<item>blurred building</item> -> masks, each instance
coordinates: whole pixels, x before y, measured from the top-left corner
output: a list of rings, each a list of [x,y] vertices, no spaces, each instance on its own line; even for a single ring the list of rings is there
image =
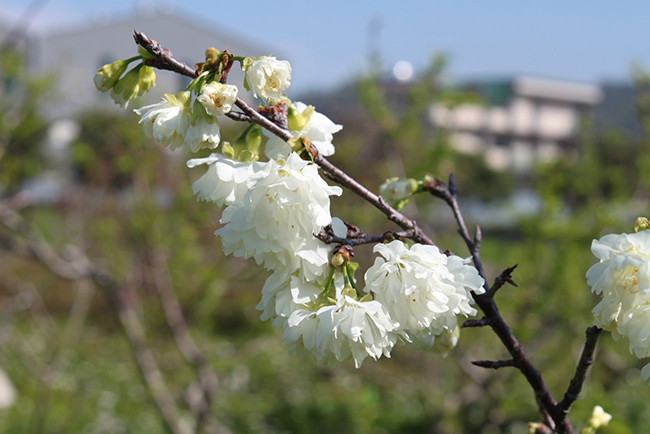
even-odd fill
[[[464,87],[482,96],[483,104],[464,104],[452,108],[438,103],[432,106],[429,113],[430,120],[435,125],[451,130],[451,143],[459,152],[484,155],[488,165],[494,170],[512,170],[519,173],[527,171],[536,162],[551,162],[567,151],[574,150],[583,114],[592,110],[602,99],[603,93],[600,86],[522,76],[502,81],[488,81],[470,84]]]
[[[54,97],[43,109],[43,114],[50,118],[68,117],[93,107],[117,108],[108,95],[97,92],[92,79],[98,68],[107,63],[137,55],[136,46],[133,39],[133,31],[137,30],[158,41],[170,50],[178,60],[191,66],[203,60],[206,48],[228,49],[231,53],[256,56],[271,53],[270,48],[247,42],[247,38],[236,35],[229,29],[215,29],[203,24],[198,20],[170,10],[146,9],[141,8],[129,15],[118,19],[111,19],[106,16],[97,16],[92,23],[81,23],[77,26],[69,26],[62,30],[47,30],[31,29],[18,37],[25,50],[30,73],[39,76],[54,76]],[[156,71],[157,85],[137,106],[160,100],[164,93],[175,93],[185,88],[190,79],[168,71]],[[237,68],[233,68],[231,83],[242,83],[243,73]],[[0,30],[0,38],[8,32]]]

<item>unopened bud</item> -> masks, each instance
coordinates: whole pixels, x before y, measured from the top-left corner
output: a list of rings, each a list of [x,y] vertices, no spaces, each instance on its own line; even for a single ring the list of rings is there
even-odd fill
[[[112,89],[110,95],[114,102],[120,106],[127,107],[130,101],[134,100],[138,96],[139,88],[139,70],[143,65],[141,64],[130,70],[123,78],[118,81]]]
[[[152,54],[142,46],[138,44],[138,53],[142,58],[146,60],[149,59],[154,59],[157,57],[156,56]],[[151,40],[154,44],[157,43],[155,40]]]
[[[647,218],[643,217],[638,217],[635,222],[635,227],[634,225],[635,232],[639,232],[641,231],[650,229],[650,222]]]
[[[335,248],[334,253],[332,260],[332,265],[339,266],[343,264],[349,264],[350,260],[354,255],[354,251],[352,247],[347,245],[340,245]]]
[[[379,189],[380,195],[392,206],[399,210],[404,207],[413,193],[417,190],[418,184],[415,179],[407,178],[399,179],[401,178],[392,178],[386,180],[386,182],[381,185]]]
[[[612,416],[604,411],[604,409],[600,406],[595,406],[593,410],[592,415],[588,423],[589,426],[595,430],[608,425],[612,418]]]
[[[217,69],[218,65],[221,60],[221,56],[222,52],[213,47],[209,47],[205,52],[206,62],[210,67],[212,69]]]
[[[346,263],[344,256],[340,253],[337,253],[333,255],[331,262],[332,265],[336,267],[340,267],[345,263]]]
[[[343,296],[347,296],[352,298],[356,300],[357,298],[357,291],[353,288],[351,286],[347,286],[347,284],[343,289],[341,293]]]
[[[141,96],[150,90],[155,86],[156,75],[153,67],[143,65],[140,69],[139,74],[139,78],[138,87],[139,85],[138,95]]]
[[[125,59],[123,60],[119,60],[109,64],[107,64],[99,68],[94,78],[94,84],[99,91],[104,92],[111,90],[116,84],[122,75],[126,70],[130,62],[130,59]]]

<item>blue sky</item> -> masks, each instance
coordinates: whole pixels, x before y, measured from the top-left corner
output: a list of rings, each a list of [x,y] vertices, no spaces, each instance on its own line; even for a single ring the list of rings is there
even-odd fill
[[[650,66],[650,1],[558,1],[489,0],[405,1],[388,1],[336,0],[214,1],[160,2],[124,0],[101,1],[73,0],[48,0],[35,19],[34,29],[45,29],[90,22],[99,15],[117,18],[136,11],[138,6],[167,8],[232,33],[253,42],[257,40],[277,49],[291,60],[294,71],[293,86],[295,91],[313,88],[329,89],[361,73],[365,67],[371,22],[381,23],[378,41],[383,61],[388,69],[400,59],[412,63],[416,70],[424,66],[433,53],[442,51],[452,55],[447,75],[451,79],[504,76],[522,73],[545,77],[591,82],[627,79],[632,60]],[[0,17],[16,18],[28,3],[23,0],[0,0]]]

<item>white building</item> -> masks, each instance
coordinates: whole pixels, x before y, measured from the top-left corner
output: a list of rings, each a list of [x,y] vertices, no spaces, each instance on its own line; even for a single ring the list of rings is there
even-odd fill
[[[434,105],[430,110],[429,116],[433,124],[450,129],[452,145],[460,152],[476,154],[482,153],[490,167],[496,170],[513,170],[520,173],[528,170],[537,161],[548,162],[557,159],[563,152],[574,148],[581,116],[602,100],[602,92],[599,86],[528,77],[518,77],[512,80],[497,82],[487,82],[468,87],[483,96],[487,104],[466,104],[451,108],[441,104]]]

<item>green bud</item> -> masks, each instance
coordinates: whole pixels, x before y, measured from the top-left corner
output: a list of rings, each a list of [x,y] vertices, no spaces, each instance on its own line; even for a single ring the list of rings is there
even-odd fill
[[[413,194],[418,188],[418,183],[415,179],[409,178],[389,178],[379,188],[380,195],[392,206],[399,211],[406,205]]]
[[[138,54],[145,60],[150,59],[154,59],[157,57],[156,56],[152,54],[143,47],[140,45],[138,45],[137,51],[138,49]],[[157,41],[153,41],[154,43]]]
[[[635,232],[639,232],[641,231],[650,229],[650,222],[647,218],[643,217],[638,217],[635,222],[635,227],[634,225]]]
[[[125,59],[123,60],[119,60],[109,64],[107,64],[99,68],[94,78],[94,83],[97,89],[102,92],[106,92],[112,89],[126,70],[132,59]]]
[[[315,106],[307,106],[302,113],[298,112],[295,108],[289,107],[287,116],[288,122],[288,126],[290,131],[302,131],[309,121],[311,117],[315,110]]]
[[[228,142],[222,142],[222,154],[227,157],[233,159],[235,159],[235,150],[232,145]]]
[[[336,253],[338,254],[333,255],[331,262],[332,265],[336,267],[340,267],[341,266],[345,263],[345,259],[341,253]]]
[[[361,302],[366,302],[373,301],[373,298],[371,294],[367,294],[365,295],[358,300]]]
[[[341,293],[342,295],[350,297],[356,300],[357,300],[357,291],[353,288],[351,286],[347,286],[347,284],[343,289]]]
[[[189,109],[189,107],[191,99],[191,92],[187,91],[182,91],[175,95],[177,101],[184,106]]]
[[[203,104],[199,101],[195,99],[192,108],[192,114],[190,120],[190,125],[196,125],[202,122],[209,122],[209,123],[218,121],[214,116],[208,115]]]
[[[131,69],[123,78],[118,81],[112,89],[110,95],[113,100],[120,106],[127,107],[129,102],[133,100],[138,96],[139,88],[139,70],[143,65],[141,64]]]
[[[240,61],[241,67],[241,68],[244,72],[248,72],[247,71],[256,59],[256,58],[249,57],[245,57]],[[250,90],[245,80],[244,85],[249,92]]]
[[[251,128],[248,131],[245,138],[246,140],[246,149],[251,152],[257,154],[259,153],[259,149],[261,145],[262,139],[262,133],[261,128],[256,125]]]
[[[205,52],[205,60],[204,68],[206,64],[212,69],[217,69],[219,63],[222,59],[222,52],[213,47],[209,47]]]
[[[155,86],[156,75],[153,67],[147,66],[143,64],[139,72],[139,83],[138,81],[139,89],[138,96],[142,96],[150,90]]]

